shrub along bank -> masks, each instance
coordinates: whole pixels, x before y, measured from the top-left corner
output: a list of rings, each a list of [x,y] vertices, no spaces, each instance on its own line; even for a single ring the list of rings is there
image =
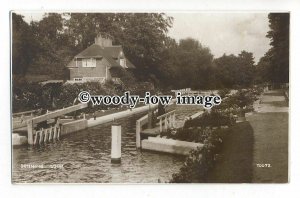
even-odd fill
[[[115,84],[112,82],[108,82],[104,84],[101,84],[97,82],[78,83],[70,84],[67,83],[63,84],[49,84],[43,85],[39,83],[28,83],[24,82],[24,83],[17,86],[13,86],[12,102],[13,112],[20,112],[29,110],[40,109],[44,109],[53,110],[58,109],[76,104],[79,102],[75,100],[78,96],[81,91],[88,91],[92,95],[123,95],[125,91],[129,91],[135,95],[144,95],[146,90],[152,93],[156,93],[157,92],[151,84],[147,83],[136,83],[133,85],[128,86],[124,86],[119,84]],[[101,105],[92,107],[91,104],[89,107],[80,111],[86,113],[93,112],[99,110],[104,110],[112,108],[119,108],[116,106],[109,106]]]

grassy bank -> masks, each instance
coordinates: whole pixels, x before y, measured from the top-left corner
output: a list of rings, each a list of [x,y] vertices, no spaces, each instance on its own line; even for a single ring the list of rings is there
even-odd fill
[[[249,122],[241,122],[243,123],[238,123],[232,127],[230,129],[227,134],[224,135],[222,147],[220,154],[216,163],[213,169],[208,173],[207,182],[210,183],[248,183],[252,181],[252,172],[253,168],[252,164],[253,158],[253,144],[254,140],[253,135],[253,130]]]
[[[254,130],[254,134],[255,140],[254,144],[253,173],[253,182],[258,183],[268,183],[273,182],[280,183],[284,183],[288,181],[288,113],[278,112],[274,112],[270,113],[265,113],[255,114],[249,117],[248,119],[250,123]],[[257,164],[270,164],[272,167],[266,167],[262,168],[257,166]]]

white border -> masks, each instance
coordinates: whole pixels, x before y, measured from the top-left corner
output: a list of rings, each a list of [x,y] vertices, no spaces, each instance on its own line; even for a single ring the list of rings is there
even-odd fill
[[[217,0],[213,1],[185,0],[119,0],[115,1],[109,0],[71,0],[62,0],[58,1],[52,0],[43,0],[37,1],[31,0],[23,1],[12,0],[2,2],[0,8],[1,29],[0,33],[1,49],[1,57],[0,61],[1,69],[0,75],[2,96],[0,99],[1,108],[0,106],[0,171],[0,193],[1,197],[75,197],[117,197],[118,195],[122,197],[273,197],[294,197],[299,194],[300,174],[300,131],[297,127],[297,123],[300,119],[299,111],[300,91],[297,85],[299,83],[300,53],[299,47],[300,45],[300,14],[299,9],[300,1],[294,0],[274,0],[270,1],[256,0]],[[9,115],[10,109],[10,72],[9,13],[10,10],[35,10],[39,11],[43,10],[60,11],[64,10],[81,11],[164,11],[183,11],[229,11],[291,11],[291,31],[290,44],[291,48],[290,55],[290,89],[291,101],[290,124],[290,166],[290,184],[272,184],[268,185],[248,184],[244,185],[238,184],[208,184],[186,185],[11,185],[11,164],[10,119]]]

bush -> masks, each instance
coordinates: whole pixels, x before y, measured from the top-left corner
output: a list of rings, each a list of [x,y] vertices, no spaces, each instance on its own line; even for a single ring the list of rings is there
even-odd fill
[[[231,91],[230,90],[230,89],[225,88],[223,89],[222,89],[218,91],[218,95],[222,98],[224,98],[229,95]]]
[[[17,86],[13,86],[12,95],[12,104],[13,112],[19,112],[37,109],[41,108],[47,104],[43,101],[42,95],[43,91],[41,86],[37,83],[30,83],[24,82],[24,84]]]
[[[205,142],[203,148],[199,148],[199,147],[196,149],[191,151],[184,164],[180,169],[179,173],[176,173],[172,175],[172,179],[169,181],[172,183],[196,183],[205,182],[209,171],[210,170],[212,169],[215,163],[215,155],[218,154],[221,149],[221,144],[222,142],[221,137],[221,133],[225,132],[223,130],[215,130],[211,135]]]
[[[187,120],[185,123],[184,128],[195,127],[218,127],[227,125],[228,126],[232,125],[234,121],[232,116],[230,113],[230,112],[221,111],[217,109],[212,109],[210,113],[209,112],[205,112],[200,116],[192,120]]]

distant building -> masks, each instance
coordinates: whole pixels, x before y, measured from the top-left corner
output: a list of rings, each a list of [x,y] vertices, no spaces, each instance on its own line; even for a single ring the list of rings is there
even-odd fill
[[[113,72],[115,68],[123,69],[127,70],[136,68],[126,57],[124,53],[121,45],[112,45],[112,40],[109,38],[105,38],[99,35],[95,39],[95,43],[84,50],[75,56],[72,60],[67,66],[70,72],[70,80],[69,82],[73,83],[80,82],[97,81],[102,83],[109,80],[120,82],[120,79],[117,72]]]

